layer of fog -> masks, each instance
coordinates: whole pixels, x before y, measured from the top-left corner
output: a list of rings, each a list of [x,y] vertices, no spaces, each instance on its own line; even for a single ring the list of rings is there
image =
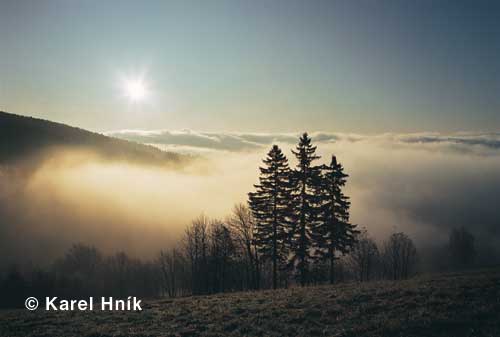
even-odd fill
[[[35,263],[52,260],[75,242],[94,244],[105,252],[122,250],[137,256],[152,257],[161,249],[178,243],[186,224],[202,212],[211,217],[225,218],[235,203],[246,201],[246,195],[257,181],[258,168],[272,141],[277,141],[294,165],[290,149],[296,135],[288,135],[263,138],[256,136],[250,141],[256,146],[228,150],[225,145],[196,147],[189,143],[160,144],[161,147],[196,153],[204,158],[191,163],[187,169],[178,170],[136,165],[122,162],[105,162],[87,152],[67,150],[49,154],[42,165],[28,175],[19,175],[15,168],[1,168],[0,173],[0,252],[4,263],[21,260]],[[352,198],[352,221],[367,229],[380,242],[392,231],[406,231],[421,249],[444,244],[451,227],[465,226],[477,236],[477,242],[494,250],[499,246],[499,225],[500,214],[495,197],[500,191],[500,151],[494,146],[477,142],[415,140],[409,136],[338,136],[329,138],[316,134],[314,138],[323,162],[328,162],[332,153],[336,154],[350,176],[345,192]]]

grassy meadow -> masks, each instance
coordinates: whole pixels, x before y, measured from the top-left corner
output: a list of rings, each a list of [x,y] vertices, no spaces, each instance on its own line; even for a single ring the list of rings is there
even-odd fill
[[[500,269],[422,276],[406,281],[378,281],[361,284],[353,283],[324,286],[226,294],[146,301],[141,312],[104,312],[97,310],[90,312],[46,312],[42,309],[32,312],[24,309],[0,311],[0,336],[10,337],[19,336],[75,336],[98,337],[123,336],[351,336],[403,336],[407,337],[420,336],[500,336]]]

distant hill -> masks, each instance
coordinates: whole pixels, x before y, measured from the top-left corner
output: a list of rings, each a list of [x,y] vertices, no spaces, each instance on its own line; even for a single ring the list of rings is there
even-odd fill
[[[157,165],[178,164],[189,158],[180,154],[163,151],[154,147],[111,137],[56,122],[13,114],[0,111],[0,164],[4,164],[25,158],[40,155],[46,150],[58,147],[78,148],[91,150],[104,158],[112,160],[123,160]]]

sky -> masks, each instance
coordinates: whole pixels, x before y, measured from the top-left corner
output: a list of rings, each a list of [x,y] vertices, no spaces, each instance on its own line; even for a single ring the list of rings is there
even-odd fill
[[[127,129],[150,129],[267,132],[324,131],[372,133],[397,132],[414,132],[499,131],[500,124],[500,6],[491,1],[240,1],[137,1],[0,0],[0,110],[53,120],[100,132]],[[125,83],[141,80],[148,93],[144,99],[133,101],[124,94]]]

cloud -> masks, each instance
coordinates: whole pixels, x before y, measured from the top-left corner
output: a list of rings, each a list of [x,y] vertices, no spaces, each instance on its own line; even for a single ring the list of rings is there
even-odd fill
[[[233,151],[247,151],[257,149],[275,143],[294,144],[300,135],[299,133],[251,133],[229,132],[198,132],[188,129],[176,131],[160,130],[151,131],[137,130],[124,130],[107,132],[106,135],[127,140],[149,144],[154,144],[160,146],[180,146],[205,149]],[[318,132],[313,134],[315,141],[324,142],[333,142],[339,139],[338,134]]]
[[[254,149],[260,147],[259,139],[246,138],[231,134],[201,133],[190,130],[172,131],[148,131],[126,130],[121,131],[111,132],[105,133],[109,136],[142,143],[161,145],[182,146],[186,146],[195,148],[199,148],[234,151],[238,151]]]
[[[478,145],[493,149],[500,149],[500,134],[494,133],[486,133],[484,134],[468,134],[446,135],[431,135],[433,134],[425,135],[420,134],[412,135],[400,135],[399,138],[401,141],[409,143],[418,143],[422,144],[435,143],[448,143],[453,144],[474,146]]]
[[[300,133],[252,133],[230,132],[198,132],[190,130],[171,131],[163,130],[151,131],[131,130],[110,131],[105,134],[115,137],[137,142],[156,145],[163,148],[180,147],[205,150],[244,151],[250,151],[276,143],[289,144],[296,144]],[[463,133],[451,134],[421,133],[399,134],[390,133],[378,135],[365,135],[342,133],[314,132],[310,134],[316,143],[355,142],[382,143],[395,146],[412,145],[417,145],[422,149],[434,150],[438,149],[481,154],[488,154],[488,151],[500,151],[500,133]]]
[[[37,166],[29,169],[29,174],[23,174],[23,168],[16,163],[8,166],[0,165],[0,256],[4,257],[0,262],[0,274],[3,268],[12,262],[48,263],[62,254],[72,243],[81,242],[94,245],[107,253],[125,251],[134,256],[154,258],[158,252],[178,242],[185,228],[193,218],[204,212],[213,217],[222,218],[228,214],[234,203],[242,201],[247,197],[242,191],[252,184],[254,178],[245,171],[249,162],[259,163],[256,154],[251,161],[247,155],[245,162],[239,157],[228,157],[223,153],[211,153],[210,157],[190,161],[183,167],[150,165],[116,160],[103,160],[100,155],[89,150],[81,150],[70,147],[46,152],[44,160],[37,161]]]

